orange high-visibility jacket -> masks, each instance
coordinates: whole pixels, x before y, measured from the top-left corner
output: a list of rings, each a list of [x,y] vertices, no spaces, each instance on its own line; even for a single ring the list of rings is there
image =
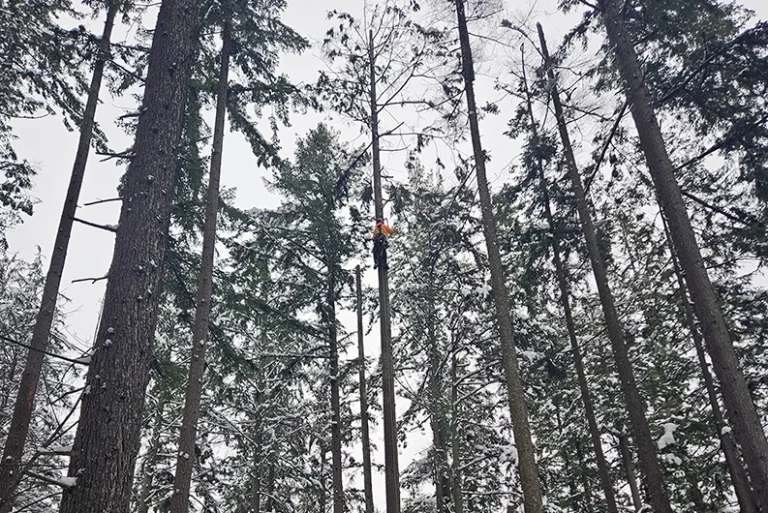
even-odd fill
[[[382,222],[383,223],[377,223],[374,228],[372,237],[374,240],[379,233],[385,236],[389,235],[393,232],[392,228]]]

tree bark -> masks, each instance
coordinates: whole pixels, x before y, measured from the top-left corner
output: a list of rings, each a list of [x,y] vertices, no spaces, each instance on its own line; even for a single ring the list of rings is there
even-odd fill
[[[559,234],[555,228],[548,187],[543,164],[540,158],[537,163],[545,217],[549,226],[550,245],[552,250],[553,260],[567,331],[577,375],[577,379],[597,465],[601,486],[605,496],[608,513],[619,513],[612,484],[608,464],[605,457],[599,428],[597,424],[595,410],[590,393],[582,356],[576,335],[576,331],[570,301],[570,289],[567,270],[562,260]],[[534,140],[538,141],[538,135],[531,100],[524,68],[523,77],[528,109]]]
[[[394,381],[394,367],[391,337],[391,317],[389,291],[388,270],[387,265],[378,267],[381,349],[384,443],[386,500],[387,513],[400,513],[400,492]],[[373,186],[376,218],[383,218],[383,198],[382,191],[378,115],[378,102],[376,88],[376,77],[373,32],[369,30],[369,62],[371,87],[370,92],[370,127],[372,140]]]
[[[693,309],[699,321],[707,349],[712,359],[714,370],[720,382],[727,414],[733,427],[737,443],[742,447],[749,477],[756,494],[757,506],[768,512],[768,443],[738,361],[717,296],[708,275],[670,158],[644,82],[642,70],[618,8],[614,0],[598,0],[609,41],[613,47],[618,70],[625,84],[626,93],[642,149],[657,192],[662,211],[668,223],[670,232],[693,302]]]
[[[142,467],[142,472],[140,488],[137,504],[137,513],[149,513],[149,500],[154,482],[155,468],[156,468],[160,437],[162,430],[162,425],[164,410],[164,401],[160,400],[157,405],[155,415],[152,424],[150,439],[144,461]]]
[[[326,303],[327,315],[326,322],[328,327],[329,345],[330,374],[332,419],[331,424],[332,483],[333,487],[333,513],[342,513],[346,510],[343,486],[341,426],[338,341],[337,324],[335,302],[335,280],[333,274],[333,266],[329,261],[329,279]]]
[[[689,301],[687,289],[679,263],[670,238],[666,223],[663,219],[665,231],[670,248],[671,259],[678,283],[678,290],[685,320],[691,334],[712,412],[715,428],[720,441],[741,513],[758,513],[746,472],[739,455],[739,451],[722,414],[715,385],[706,358],[701,335],[696,325],[693,309]]]
[[[359,384],[361,428],[363,459],[365,510],[366,513],[374,513],[373,495],[372,488],[372,473],[369,426],[367,392],[366,381],[366,366],[364,342],[364,332],[362,300],[361,270],[359,264],[356,268],[357,319],[358,356],[359,360]]]
[[[455,0],[461,49],[462,71],[467,101],[471,138],[482,214],[482,222],[491,275],[491,283],[495,306],[502,352],[502,363],[507,384],[508,398],[516,448],[518,452],[520,477],[523,490],[525,513],[543,513],[542,492],[535,457],[535,450],[531,436],[523,384],[520,376],[503,267],[497,241],[496,226],[485,167],[486,157],[482,147],[474,90],[474,70],[463,0]]]
[[[553,69],[541,25],[537,24],[542,52],[549,82],[549,88],[565,156],[567,169],[571,182],[591,264],[597,286],[608,334],[629,414],[635,441],[638,447],[639,460],[645,476],[650,504],[656,513],[672,513],[671,507],[664,482],[663,474],[656,455],[656,450],[645,414],[645,406],[636,383],[623,332],[608,280],[606,265],[603,256],[600,251],[592,218],[573,152]]]
[[[189,496],[193,469],[196,459],[195,445],[202,395],[205,364],[205,345],[208,337],[212,294],[217,220],[226,112],[230,50],[231,44],[231,24],[225,20],[222,33],[222,47],[220,55],[220,71],[217,94],[215,121],[203,233],[203,247],[197,294],[195,318],[193,329],[192,351],[180,435],[171,503],[171,513],[187,513],[189,506]]]
[[[134,468],[140,444],[140,433],[145,391],[148,383],[152,349],[162,286],[162,277],[169,227],[174,171],[182,126],[186,94],[195,56],[198,9],[195,0],[164,0],[160,7],[149,58],[142,113],[137,126],[134,157],[128,169],[123,193],[124,197],[94,355],[90,364],[68,475],[77,478],[76,485],[64,490],[60,513],[125,513],[129,510]]]
[[[0,512],[6,513],[10,510],[13,493],[21,478],[23,454],[34,407],[34,402],[56,309],[57,299],[67,255],[75,215],[88,159],[105,64],[110,52],[110,42],[115,20],[119,11],[120,1],[109,1],[103,31],[98,50],[83,116],[77,150],[47,273],[40,305],[34,326],[24,370],[20,381],[13,413],[0,464]]]
[[[634,466],[626,435],[624,431],[620,431],[618,435],[619,448],[625,469],[634,507],[636,512],[640,512],[643,505],[638,486],[634,470]]]

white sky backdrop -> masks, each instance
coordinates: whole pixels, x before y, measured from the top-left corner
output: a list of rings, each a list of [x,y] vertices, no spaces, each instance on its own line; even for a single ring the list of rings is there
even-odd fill
[[[34,215],[9,233],[10,250],[27,259],[33,258],[39,246],[47,262],[55,235],[77,143],[77,134],[68,132],[58,118],[50,117],[36,120],[19,120],[14,124],[19,155],[35,164],[38,173],[32,194],[39,199]],[[104,276],[109,268],[113,247],[114,234],[75,223],[61,291],[70,301],[66,307],[71,338],[83,349],[90,347],[106,282],[71,284],[73,279]],[[356,16],[363,11],[364,0],[289,0],[283,21],[311,41],[314,46],[302,55],[288,55],[283,58],[282,69],[295,83],[314,81],[318,71],[326,67],[320,56],[319,44],[330,24],[326,14],[331,9],[349,12]],[[263,179],[269,172],[257,167],[249,146],[240,134],[232,133],[225,137],[222,178],[223,187],[237,189],[237,205],[244,208],[277,206],[279,200],[264,188]],[[508,167],[518,158],[519,146],[502,134],[512,113],[513,103],[507,101],[499,105],[502,114],[486,117],[481,124],[484,145],[493,158],[489,165],[488,174],[492,184],[504,182]],[[579,15],[564,15],[556,10],[556,1],[524,2],[507,1],[507,18],[514,20],[529,19],[531,28],[537,20],[544,25],[551,49],[556,48],[565,32],[577,22]],[[511,48],[488,43],[478,62],[478,96],[480,103],[500,97],[489,87],[497,76],[511,81],[508,70],[519,54],[519,42]],[[124,170],[110,162],[103,163],[92,151],[79,203],[114,197],[117,183]],[[302,136],[320,121],[326,121],[351,141],[362,144],[358,127],[326,114],[309,113],[291,116],[292,127],[280,131],[284,157],[292,157],[297,136]],[[131,96],[113,99],[102,90],[102,102],[97,113],[97,121],[109,137],[111,148],[119,150],[129,147],[133,141],[113,124],[118,116],[137,108]],[[105,224],[115,224],[119,214],[119,202],[80,208],[79,217]],[[407,453],[402,455],[400,467],[404,469],[412,456],[426,444],[428,438],[419,433],[411,433]],[[768,19],[768,0],[741,0],[741,4],[755,11],[757,19]],[[397,165],[398,153],[384,154],[385,173],[397,177],[405,177]],[[366,340],[367,355],[378,355],[379,337],[377,328]],[[383,476],[377,476],[375,487],[376,504],[383,508]],[[91,30],[100,34],[103,21],[88,22]],[[366,283],[375,284],[374,272],[368,271]],[[382,446],[380,433],[372,433],[375,442]],[[434,0],[426,0],[421,3],[425,11]],[[425,165],[431,165],[432,158],[425,156]],[[375,459],[382,464],[381,455]]]

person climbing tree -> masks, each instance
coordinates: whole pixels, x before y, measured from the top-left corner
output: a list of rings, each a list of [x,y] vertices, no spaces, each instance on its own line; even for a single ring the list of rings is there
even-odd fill
[[[373,249],[374,269],[376,269],[380,266],[385,269],[387,268],[387,257],[386,250],[388,246],[387,236],[393,232],[393,229],[384,223],[382,219],[377,219],[373,232],[372,241],[373,239]]]

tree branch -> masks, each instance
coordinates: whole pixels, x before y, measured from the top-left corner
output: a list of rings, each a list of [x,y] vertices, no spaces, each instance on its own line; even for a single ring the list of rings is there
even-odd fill
[[[0,334],[0,339],[15,345],[26,348],[31,351],[36,351],[44,354],[48,356],[66,361],[74,364],[87,366],[88,362],[85,358],[81,358],[75,359],[67,357],[53,353],[47,351],[34,348],[32,346],[8,337],[4,335]]]
[[[108,231],[113,233],[117,233],[117,226],[113,225],[103,225],[84,220],[76,217],[71,218],[77,222],[96,228]]]

